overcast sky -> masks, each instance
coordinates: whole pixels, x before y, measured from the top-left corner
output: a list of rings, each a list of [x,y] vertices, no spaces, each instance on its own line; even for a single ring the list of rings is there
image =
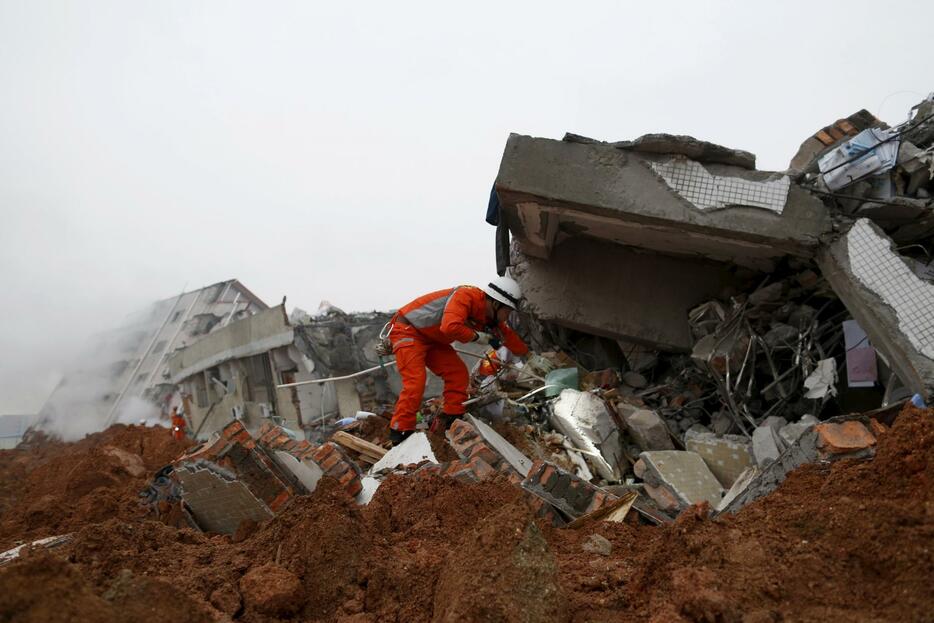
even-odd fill
[[[863,107],[893,123],[934,87],[930,50],[934,5],[929,2],[537,2],[180,2],[0,1],[0,413],[36,412],[87,334],[112,326],[144,302],[236,276],[271,305],[282,299],[313,312],[323,298],[347,310],[397,307],[421,293],[457,284],[482,282],[494,273],[493,229],[483,222],[488,194],[509,132],[560,138],[566,130],[611,141],[660,131],[690,135],[754,152],[760,169],[784,169],[801,142],[819,128]]]

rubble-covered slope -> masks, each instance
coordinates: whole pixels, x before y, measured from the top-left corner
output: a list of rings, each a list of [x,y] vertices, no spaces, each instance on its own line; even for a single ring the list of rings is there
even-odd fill
[[[875,459],[808,465],[794,472],[777,491],[733,515],[710,521],[700,507],[682,514],[676,523],[661,527],[603,523],[570,529],[535,523],[520,490],[504,479],[472,483],[432,475],[388,477],[367,507],[357,507],[335,483],[326,480],[311,496],[297,497],[275,518],[259,526],[244,525],[234,536],[211,536],[150,521],[126,511],[138,503],[132,480],[115,479],[92,491],[99,499],[118,499],[109,515],[92,509],[87,497],[71,501],[67,521],[40,522],[29,527],[20,519],[26,491],[40,491],[30,475],[43,466],[50,491],[75,478],[75,469],[55,468],[46,448],[15,451],[26,471],[11,469],[8,453],[1,453],[4,543],[76,531],[72,541],[53,550],[32,550],[0,570],[0,620],[115,620],[128,617],[162,620],[153,605],[164,604],[178,620],[444,621],[449,620],[557,621],[735,621],[922,620],[929,615],[934,568],[934,507],[930,498],[934,473],[934,412],[906,408],[890,430],[880,436]],[[151,473],[161,465],[158,447],[171,454],[166,430],[129,428],[110,431],[54,451],[77,465],[101,464],[105,446],[118,447],[140,458]],[[8,531],[18,524],[25,531],[15,537]]]
[[[144,516],[138,501],[138,492],[145,487],[154,472],[176,458],[191,442],[175,441],[166,428],[116,425],[103,432],[93,434],[73,443],[63,443],[36,433],[17,449],[0,451],[0,551],[31,540],[62,534],[110,518],[130,520]]]

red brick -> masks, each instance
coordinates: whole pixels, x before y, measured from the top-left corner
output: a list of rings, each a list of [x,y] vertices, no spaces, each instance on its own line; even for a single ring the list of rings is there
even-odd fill
[[[282,506],[292,497],[292,493],[289,489],[284,490],[269,503],[268,505],[271,510],[275,512]]]
[[[475,458],[480,458],[491,466],[498,466],[503,460],[501,456],[484,443],[479,443],[472,447],[466,458],[469,460]]]
[[[346,486],[349,483],[358,478],[357,474],[353,471],[349,469],[343,473],[344,474],[337,479],[339,483]]]
[[[827,146],[833,145],[836,141],[832,138],[828,132],[821,130],[815,136],[820,142]]]
[[[460,460],[456,460],[448,463],[446,467],[442,470],[442,475],[447,476],[453,476],[457,472],[462,470],[467,466],[464,462]]]
[[[340,462],[342,458],[338,452],[332,450],[323,454],[323,460],[320,459],[321,453],[317,456],[315,460],[324,471],[329,472]]]
[[[554,486],[555,482],[559,476],[554,467],[550,465],[546,465],[537,478],[539,482],[543,487],[550,488]]]
[[[831,454],[844,454],[867,449],[876,444],[876,439],[870,431],[859,421],[852,420],[840,423],[823,423],[815,426],[818,436],[818,447]]]
[[[485,461],[479,457],[474,457],[469,461],[468,466],[478,480],[484,480],[492,477],[497,473],[496,470]]]

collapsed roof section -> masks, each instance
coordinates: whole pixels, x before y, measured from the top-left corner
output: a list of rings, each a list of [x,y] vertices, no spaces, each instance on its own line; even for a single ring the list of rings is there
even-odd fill
[[[572,135],[561,141],[512,134],[508,139],[496,184],[504,220],[526,254],[546,260],[556,245],[574,236],[584,236],[662,253],[731,263],[765,270],[785,254],[812,258],[822,235],[831,231],[830,215],[821,201],[797,185],[786,174],[751,170],[754,156],[689,138],[655,134],[629,143],[612,144],[583,141]]]

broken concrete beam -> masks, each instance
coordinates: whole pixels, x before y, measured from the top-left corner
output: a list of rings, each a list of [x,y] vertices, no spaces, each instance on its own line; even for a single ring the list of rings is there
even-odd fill
[[[383,455],[381,459],[374,464],[370,470],[370,474],[376,474],[384,470],[391,470],[403,465],[418,464],[428,461],[432,463],[438,463],[432,449],[426,433],[416,431],[401,443],[395,446]]]
[[[740,475],[755,463],[750,440],[746,437],[739,435],[725,435],[719,436],[713,433],[688,430],[685,435],[685,446],[687,450],[697,453],[702,458],[716,478],[725,489],[729,489]]]
[[[567,472],[552,464],[542,461],[535,461],[528,476],[521,484],[522,488],[546,501],[570,517],[575,518],[591,513],[616,500],[618,497]]]
[[[919,278],[896,252],[893,243],[877,226],[866,219],[860,219],[840,239],[825,247],[817,259],[824,276],[864,331],[869,335],[872,344],[883,356],[905,386],[931,401],[934,397],[934,285]]]
[[[323,470],[325,475],[337,480],[347,493],[352,497],[356,497],[362,489],[362,474],[360,469],[357,465],[344,451],[340,446],[332,442],[327,442],[318,448],[312,456],[316,464]]]
[[[640,153],[657,154],[678,154],[702,163],[731,165],[749,170],[755,170],[756,156],[744,150],[734,149],[688,136],[663,133],[645,134],[632,141],[622,141],[611,143],[616,148]]]
[[[588,464],[605,479],[609,481],[619,481],[621,476],[620,464],[625,460],[622,449],[619,430],[609,408],[603,399],[590,392],[584,392],[566,388],[552,404],[549,419],[552,425],[569,439],[577,449],[581,450]]]
[[[778,432],[774,427],[766,425],[760,425],[753,431],[752,444],[752,449],[756,464],[762,469],[772,462],[778,459],[785,447],[785,446]]]
[[[681,451],[651,451],[641,453],[635,467],[635,474],[645,481],[646,490],[662,511],[680,511],[694,504],[708,502],[713,508],[720,502],[724,489],[699,455],[695,452]]]
[[[742,472],[735,480],[715,509],[717,513],[721,512],[729,506],[735,498],[742,494],[758,476],[760,472],[759,468],[753,465]]]
[[[796,442],[801,435],[815,425],[819,423],[819,419],[807,413],[796,422],[789,423],[781,427],[779,433],[786,446],[789,446]]]
[[[665,423],[658,414],[651,410],[628,408],[628,405],[620,403],[618,410],[626,425],[629,433],[638,446],[644,451],[659,450],[675,450]]]
[[[714,259],[761,268],[786,254],[812,257],[821,235],[831,230],[830,217],[823,203],[780,173],[751,171],[741,167],[692,160],[682,155],[624,151],[606,144],[580,144],[512,134],[507,141],[495,186],[502,206],[501,217],[529,254],[547,259],[562,233],[571,232],[643,249]]]

